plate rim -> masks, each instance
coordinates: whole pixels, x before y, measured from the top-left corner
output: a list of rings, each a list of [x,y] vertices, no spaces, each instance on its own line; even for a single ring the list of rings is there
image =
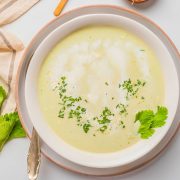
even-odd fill
[[[115,9],[120,11],[124,11],[133,15],[135,15],[147,21],[158,29],[167,39],[175,51],[179,58],[180,60],[180,54],[172,40],[169,37],[162,28],[150,19],[143,15],[133,10],[119,6],[113,5],[90,5],[86,6],[82,6],[77,8],[73,8],[73,9],[66,12],[61,15],[61,16],[54,18],[51,20],[45,25],[35,34],[23,53],[20,62],[17,72],[16,80],[15,95],[17,106],[18,111],[22,125],[26,132],[29,138],[31,138],[31,135],[27,132],[29,132],[26,127],[23,120],[21,119],[23,119],[19,105],[20,103],[18,91],[18,87],[20,78],[20,74],[23,64],[24,61],[28,51],[36,40],[36,39],[40,34],[42,32],[56,21],[57,20],[64,16],[65,16],[73,12],[88,8],[110,8]],[[176,132],[174,133],[170,139],[166,144],[164,148],[152,158],[148,160],[142,164],[136,167],[120,173],[104,175],[95,175],[98,176],[105,176],[120,175],[125,174],[136,169],[138,169],[154,159],[167,147],[175,135],[178,130],[180,126],[178,127],[176,128]],[[44,152],[42,150],[42,152],[45,157],[53,162],[59,166],[64,168],[64,169],[68,170],[81,174],[85,174],[87,173],[82,173],[66,167],[56,162],[49,156]],[[89,175],[88,172],[87,175]],[[180,121],[179,124],[180,125]]]

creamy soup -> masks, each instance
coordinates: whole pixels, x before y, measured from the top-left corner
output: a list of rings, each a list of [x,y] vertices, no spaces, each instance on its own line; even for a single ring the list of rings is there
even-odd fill
[[[155,110],[158,106],[163,104],[164,96],[164,83],[162,70],[156,56],[150,47],[142,40],[133,34],[120,28],[108,26],[89,26],[76,31],[66,37],[57,44],[47,56],[43,64],[40,72],[38,85],[39,99],[44,118],[55,133],[67,143],[79,149],[91,152],[115,152],[133,145],[141,140],[138,130],[140,123],[135,121],[135,117],[137,112],[148,109]]]

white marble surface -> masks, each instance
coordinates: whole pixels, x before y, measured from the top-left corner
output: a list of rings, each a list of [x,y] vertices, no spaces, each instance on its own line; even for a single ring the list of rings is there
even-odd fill
[[[95,179],[99,180],[103,179],[108,180],[179,180],[180,178],[180,131],[179,131],[173,141],[167,149],[161,156],[150,165],[146,167],[141,170],[128,175],[104,178],[97,178],[89,176],[84,176],[72,173],[60,168],[49,161],[46,158],[42,157],[42,163],[40,171],[39,180],[82,180],[86,179],[88,180]],[[40,28],[53,18],[53,11],[59,0],[41,0],[39,4],[34,7],[25,15],[15,22],[3,28],[7,29],[14,33],[27,45],[31,39],[37,32]],[[18,139],[20,140],[15,140],[7,144],[0,155],[0,180],[24,180],[28,179],[26,169],[26,157],[29,144],[29,139]],[[135,9],[153,20],[161,26],[169,35],[176,45],[179,50],[180,48],[180,25],[179,21],[180,11],[180,0],[156,0],[153,6],[145,9]],[[124,0],[70,0],[64,11],[77,7],[84,5],[97,4],[108,4],[117,5],[133,9],[135,8],[131,6]]]

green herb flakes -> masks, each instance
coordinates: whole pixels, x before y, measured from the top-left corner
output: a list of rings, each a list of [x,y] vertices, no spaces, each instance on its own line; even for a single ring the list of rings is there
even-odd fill
[[[137,99],[137,94],[140,89],[140,88],[145,86],[146,82],[138,80],[134,83],[130,80],[132,79],[127,79],[129,80],[125,80],[119,87],[126,91],[126,97],[127,101],[130,97],[136,97]]]
[[[100,132],[104,133],[107,129],[108,128],[107,125],[102,126],[99,130]]]
[[[124,115],[127,116],[128,114],[127,109],[128,105],[125,105],[121,103],[120,103],[116,106],[116,110],[117,108],[120,115]]]
[[[73,119],[77,121],[78,122],[77,124],[78,126],[82,126],[82,124],[80,122],[82,118],[83,114],[86,114],[86,108],[80,106],[79,104],[82,100],[87,103],[88,101],[86,99],[84,100],[80,97],[76,97],[68,96],[67,91],[68,84],[67,84],[66,80],[67,80],[65,76],[64,76],[60,78],[60,82],[59,82],[57,87],[55,88],[58,89],[59,96],[60,100],[59,104],[61,105],[58,115],[58,117],[63,119],[67,115],[69,119]],[[87,133],[88,131],[86,126],[83,126],[83,130],[85,127]]]
[[[82,106],[88,103],[87,99],[83,99],[82,97],[74,97],[68,95],[68,86],[67,79],[64,75],[63,77],[61,77],[59,82],[55,89],[58,90],[59,98],[59,103],[60,107],[58,117],[66,120],[65,118],[71,119],[87,134],[90,130],[92,126],[93,128],[92,135],[96,135],[96,132],[103,133],[112,128],[114,118],[119,115],[121,119],[128,115],[128,107],[129,105],[127,100],[126,104],[119,103],[111,109],[115,109],[114,113],[109,107],[104,107],[97,116],[89,118],[91,119],[85,119],[87,112],[88,114],[88,109]],[[157,108],[157,112],[153,112],[152,110],[145,110],[137,113],[136,115],[135,122],[138,121],[140,122],[140,126],[138,132],[141,136],[141,138],[146,139],[150,137],[154,134],[156,128],[164,126],[166,122],[168,112],[167,108],[158,106]],[[126,92],[125,97],[128,101],[130,97],[139,98],[143,100],[146,98],[143,96],[139,96],[139,90],[146,85],[146,82],[138,79],[135,82],[130,79],[123,81],[123,83],[117,86]],[[4,101],[5,94],[0,87],[0,103],[2,98]],[[119,126],[123,129],[127,127],[125,126],[124,119],[119,122]],[[105,82],[105,86],[109,86],[109,82]],[[10,122],[9,122],[8,128],[12,127]],[[115,99],[114,97],[111,97],[111,101]],[[8,137],[12,137],[9,134]],[[105,95],[107,96],[107,91]],[[16,128],[19,129],[19,127]]]
[[[72,109],[69,111],[68,118],[74,118],[79,122],[81,120],[82,116],[82,114],[85,114],[86,113],[86,109],[79,106],[78,107],[77,106],[75,110]]]
[[[83,127],[84,132],[87,133],[88,133],[88,132],[90,129],[91,125],[89,124],[84,124]]]
[[[105,107],[99,117],[94,117],[93,120],[96,120],[99,124],[100,125],[102,126],[99,128],[99,131],[103,133],[104,132],[108,129],[108,126],[111,121],[111,119],[114,115],[108,107]]]
[[[123,121],[121,119],[120,124],[120,126],[124,129],[126,127]]]

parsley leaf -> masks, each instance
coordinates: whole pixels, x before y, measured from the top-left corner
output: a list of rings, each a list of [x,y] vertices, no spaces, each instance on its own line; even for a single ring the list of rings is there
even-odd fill
[[[26,134],[22,126],[20,121],[18,120],[15,125],[8,139],[8,141],[16,138],[21,138],[26,137]]]
[[[168,116],[168,111],[166,107],[162,107],[158,106],[157,108],[157,112],[155,113],[151,110],[147,110],[141,111],[136,114],[135,122],[138,121],[140,122],[140,126],[138,132],[141,136],[141,138],[146,139],[147,139],[153,135],[155,131],[155,128],[158,128],[164,126],[166,122],[166,120]]]
[[[0,86],[0,110],[1,108],[3,103],[7,96],[6,91],[2,88],[4,87]]]
[[[11,133],[13,129],[16,122],[14,119],[9,118],[6,116],[0,116],[0,151],[1,151],[4,145],[7,141],[9,137],[9,136]]]
[[[11,140],[15,138],[21,138],[26,136],[25,132],[22,127],[20,122],[19,117],[17,112],[15,112],[13,113],[5,114],[4,116],[0,116],[0,151],[1,151],[5,143],[9,140]]]
[[[136,115],[135,122],[139,120],[141,124],[151,124],[152,123],[152,119],[154,115],[153,111],[151,110],[143,110],[145,111],[138,112]]]
[[[165,120],[166,120],[168,116],[166,115],[168,115],[168,111],[167,108],[158,106],[158,109],[153,119],[154,119],[154,120],[151,126],[153,128],[158,128],[164,126],[166,122]]]
[[[150,129],[145,129],[141,128],[138,132],[141,134],[141,138],[146,139],[147,139],[153,135],[155,131],[156,130],[149,128]]]

